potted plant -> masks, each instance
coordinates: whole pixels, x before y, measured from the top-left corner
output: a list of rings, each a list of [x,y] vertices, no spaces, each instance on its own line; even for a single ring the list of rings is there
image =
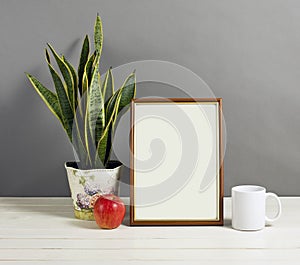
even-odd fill
[[[65,163],[69,183],[74,206],[75,216],[80,219],[93,220],[93,206],[100,194],[107,193],[117,194],[122,164],[117,161],[110,161],[110,157],[112,145],[112,138],[117,118],[120,113],[125,111],[127,106],[135,95],[136,85],[135,72],[131,73],[120,88],[115,91],[114,86],[114,81],[111,67],[107,72],[104,79],[100,80],[99,66],[103,43],[102,21],[97,14],[94,29],[94,52],[90,52],[89,38],[86,34],[82,48],[77,72],[63,55],[59,55],[49,43],[47,45],[61,73],[61,75],[54,69],[47,47],[45,51],[46,61],[52,77],[55,90],[55,93],[47,88],[35,77],[27,73],[27,77],[38,94],[62,125],[77,155],[79,161]]]

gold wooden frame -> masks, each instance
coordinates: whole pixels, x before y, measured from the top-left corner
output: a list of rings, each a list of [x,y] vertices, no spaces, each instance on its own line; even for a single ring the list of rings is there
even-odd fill
[[[130,143],[131,152],[130,163],[130,225],[134,226],[143,225],[223,225],[223,198],[224,194],[223,187],[224,178],[223,159],[222,127],[222,98],[198,98],[194,99],[186,98],[142,98],[132,100],[131,105],[131,120]],[[134,152],[135,148],[134,143],[134,132],[135,110],[135,104],[138,103],[182,103],[193,103],[197,104],[202,103],[218,103],[218,123],[219,133],[218,131],[219,139],[219,167],[218,182],[219,186],[217,196],[218,194],[218,220],[189,220],[188,218],[183,220],[135,220],[135,212],[134,189],[134,176],[135,172],[134,163]]]

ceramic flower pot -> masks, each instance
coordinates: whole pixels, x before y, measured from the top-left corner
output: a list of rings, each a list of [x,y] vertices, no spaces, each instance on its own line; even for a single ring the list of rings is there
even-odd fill
[[[68,180],[71,192],[71,196],[73,201],[74,211],[75,217],[79,219],[86,220],[94,220],[93,209],[95,203],[98,198],[101,194],[107,194],[112,193],[118,196],[119,190],[119,183],[122,166],[121,162],[115,161],[110,161],[107,169],[94,169],[84,170],[78,169],[77,162],[66,162],[65,166],[67,173]]]

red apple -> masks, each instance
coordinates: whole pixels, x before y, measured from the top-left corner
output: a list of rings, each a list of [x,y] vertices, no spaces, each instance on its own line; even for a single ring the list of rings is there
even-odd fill
[[[117,196],[113,194],[108,194],[104,195],[101,195],[97,200],[94,206],[94,214],[95,220],[98,225],[100,228],[109,229],[113,229],[119,227],[122,222],[124,218],[126,209],[124,204],[122,200]]]

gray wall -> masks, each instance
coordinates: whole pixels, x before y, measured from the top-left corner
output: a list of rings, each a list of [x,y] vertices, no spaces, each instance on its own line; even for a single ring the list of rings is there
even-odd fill
[[[64,196],[69,194],[67,182],[62,162],[75,158],[66,136],[58,123],[32,89],[25,77],[24,71],[32,73],[50,86],[49,74],[43,59],[43,51],[46,42],[50,42],[76,64],[84,33],[91,33],[97,10],[103,19],[105,39],[102,63],[102,69],[113,67],[132,61],[146,59],[159,59],[174,62],[189,68],[204,79],[218,97],[222,97],[224,101],[224,111],[227,127],[227,147],[225,163],[225,191],[228,196],[231,186],[243,183],[254,183],[264,185],[281,195],[300,195],[300,108],[298,103],[300,96],[300,2],[284,0],[228,0],[224,1],[210,0],[157,0],[153,1],[145,0],[94,1],[66,0],[45,1],[35,0],[20,1],[14,0],[0,0],[0,145],[1,149],[0,196]]]

